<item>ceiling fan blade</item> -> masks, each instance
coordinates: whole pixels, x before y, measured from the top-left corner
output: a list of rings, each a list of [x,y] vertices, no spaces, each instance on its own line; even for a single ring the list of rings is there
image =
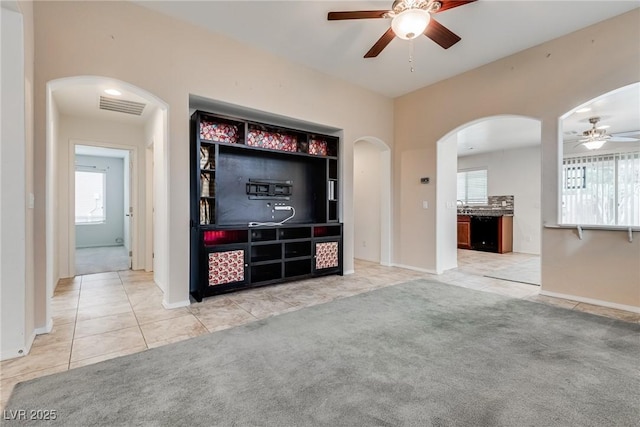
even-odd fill
[[[635,142],[640,140],[637,138],[628,137],[616,136],[612,136],[609,140],[609,141],[616,142]]]
[[[391,28],[389,28],[372,47],[364,56],[364,58],[368,58],[377,57],[382,50],[388,45],[395,36],[395,34]]]
[[[444,0],[440,0],[441,6],[436,12],[436,13],[444,11],[450,9],[468,4],[477,1],[477,0],[456,1],[448,0],[450,1]]]
[[[424,35],[428,37],[445,49],[449,48],[461,40],[461,38],[455,34],[431,17],[431,19],[424,33]]]
[[[349,11],[329,12],[327,18],[329,20],[338,20],[361,19],[370,19],[385,18],[387,13],[390,12],[387,10],[371,10],[367,11]]]
[[[640,136],[640,130],[636,130],[634,131],[620,132],[612,133],[611,136],[616,137],[631,137]]]

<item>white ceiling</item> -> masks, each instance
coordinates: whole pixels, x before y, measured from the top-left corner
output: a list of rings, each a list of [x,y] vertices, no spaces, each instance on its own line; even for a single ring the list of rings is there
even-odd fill
[[[508,117],[508,116],[485,120],[471,125],[462,129],[455,134],[450,135],[450,139],[456,140],[457,144],[459,157],[484,153],[501,150],[521,148],[539,145],[541,140],[541,126],[540,121],[533,119],[521,117]],[[449,143],[448,140],[443,143]]]
[[[388,96],[395,97],[544,42],[640,6],[640,1],[545,1],[514,1],[482,0],[436,14],[435,19],[463,38],[463,40],[446,51],[427,38],[422,36],[414,43],[415,72],[410,72],[408,60],[409,42],[395,38],[376,59],[364,59],[363,55],[389,27],[387,19],[339,21],[327,22],[328,11],[389,9],[393,1],[194,1],[169,1],[134,1],[142,6],[159,11],[275,54],[289,60],[321,71]],[[540,144],[540,125],[539,121],[518,117],[501,117],[472,125],[451,136],[457,138],[459,155],[479,154],[484,152]],[[600,100],[594,104],[593,113],[571,115],[564,122],[564,132],[581,133],[589,128],[588,118],[595,114],[602,116],[602,124],[612,124],[607,133],[624,132],[640,129],[640,90],[619,94],[608,101]],[[140,117],[98,109],[99,97],[107,86],[85,84],[54,91],[54,99],[62,114],[142,125],[154,110],[150,104]],[[124,93],[119,98],[146,103],[144,99],[123,87],[116,87]]]
[[[139,126],[143,125],[152,115],[156,107],[147,100],[125,87],[116,83],[95,83],[88,82],[75,85],[70,85],[57,89],[52,92],[52,96],[61,114],[72,116],[98,119]],[[142,103],[146,105],[143,110],[141,116],[106,110],[99,109],[100,96]],[[107,89],[118,89],[122,94],[118,96],[108,95],[103,91]]]
[[[390,97],[398,96],[564,35],[640,6],[640,1],[586,0],[561,1],[541,0],[482,0],[435,14],[435,19],[461,37],[461,41],[446,51],[426,37],[419,37],[414,44],[414,60],[415,72],[411,72],[408,60],[410,42],[395,38],[377,58],[366,59],[362,57],[390,26],[389,19],[370,19],[327,22],[328,11],[363,10],[390,10],[393,1],[177,1],[134,1],[140,5],[200,26],[295,62],[340,78]]]

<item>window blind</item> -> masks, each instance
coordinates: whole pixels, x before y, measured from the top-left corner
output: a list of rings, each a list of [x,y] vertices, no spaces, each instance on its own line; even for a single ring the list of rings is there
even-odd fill
[[[487,195],[487,169],[477,169],[473,170],[458,171],[457,175],[457,199],[466,205],[473,204],[487,204],[488,200]]]
[[[561,222],[565,224],[640,226],[640,152],[628,152],[603,155],[581,156],[563,159],[562,184],[562,209]]]

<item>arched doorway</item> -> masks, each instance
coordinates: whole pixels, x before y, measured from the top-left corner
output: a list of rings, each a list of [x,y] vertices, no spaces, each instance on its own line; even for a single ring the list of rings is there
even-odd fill
[[[134,147],[133,182],[131,200],[133,218],[131,222],[135,262],[134,269],[154,270],[154,278],[158,284],[166,283],[168,245],[166,239],[168,232],[167,209],[167,160],[163,153],[167,152],[167,117],[168,105],[158,97],[138,87],[119,80],[98,76],[78,76],[54,80],[47,83],[46,96],[47,127],[46,132],[46,248],[46,322],[51,325],[50,301],[58,278],[74,276],[75,243],[73,201],[73,151],[74,139],[88,139],[95,147],[120,148]],[[151,163],[145,158],[150,152],[154,159]],[[129,111],[130,107],[138,107],[138,113]],[[147,164],[153,164],[152,170],[144,170]],[[153,200],[152,209],[145,209],[150,204],[148,200]],[[128,138],[132,143],[121,143]],[[153,222],[151,229],[145,225]],[[147,183],[153,183],[149,189]]]
[[[541,122],[534,118],[512,115],[502,115],[482,118],[462,125],[450,132],[438,141],[437,148],[438,163],[437,184],[437,222],[436,233],[437,251],[436,264],[438,273],[457,267],[457,173],[460,167],[464,169],[473,169],[484,168],[487,172],[487,196],[514,195],[514,251],[540,255],[541,225],[540,203],[541,199],[541,162],[540,158]]]
[[[364,137],[357,140],[354,145],[354,179],[353,183],[354,225],[354,258],[378,263],[387,266],[391,265],[392,252],[391,247],[391,151],[385,143],[377,138],[371,137]]]

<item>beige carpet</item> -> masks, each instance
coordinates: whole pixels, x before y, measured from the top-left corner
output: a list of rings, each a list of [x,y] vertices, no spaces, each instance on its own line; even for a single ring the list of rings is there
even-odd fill
[[[7,425],[116,426],[472,426],[485,427],[546,426],[636,426],[640,418],[638,362],[640,325],[420,279],[266,319],[222,331],[18,384],[7,405],[6,415],[21,410],[56,410],[56,422],[43,422],[36,419],[6,421]]]

